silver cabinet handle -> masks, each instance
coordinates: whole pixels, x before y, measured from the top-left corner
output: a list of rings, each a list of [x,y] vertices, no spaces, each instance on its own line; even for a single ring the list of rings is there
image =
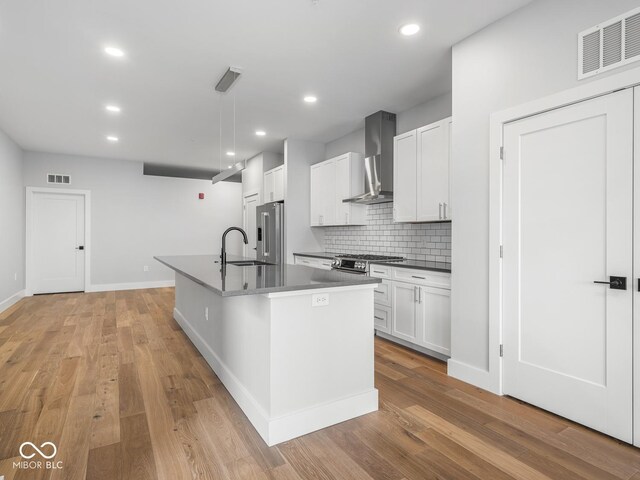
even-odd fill
[[[442,203],[439,203],[439,219],[442,220]]]
[[[383,321],[385,320],[381,317],[377,316],[374,315],[374,319],[381,321]]]
[[[349,222],[349,214],[347,213],[345,213],[345,224],[347,224],[348,226]]]
[[[447,219],[447,203],[443,203],[443,219]]]
[[[382,274],[383,274],[386,272],[374,270],[373,269],[373,273]]]
[[[421,295],[422,297],[422,289],[419,287],[417,287],[418,291],[418,303],[421,304],[422,302]]]
[[[413,275],[412,274],[412,278],[425,280],[426,278],[424,277]]]
[[[417,299],[417,287],[414,286],[414,302],[415,302],[419,301]]]

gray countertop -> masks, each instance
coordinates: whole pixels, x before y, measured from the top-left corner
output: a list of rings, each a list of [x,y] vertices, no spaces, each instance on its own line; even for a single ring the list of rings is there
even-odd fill
[[[426,261],[406,259],[402,261],[388,262],[380,262],[372,261],[369,263],[373,264],[386,265],[396,267],[417,269],[421,270],[451,273],[451,263],[441,262]],[[316,258],[329,259],[342,253],[330,252],[302,252],[300,253],[294,253],[294,255]]]
[[[195,282],[222,296],[232,296],[294,291],[323,288],[338,287],[380,283],[379,279],[371,277],[333,271],[327,271],[299,265],[287,265],[239,266],[228,264],[222,269],[218,256],[210,255],[185,255],[153,257],[158,261]],[[228,261],[249,260],[242,257],[228,255]]]

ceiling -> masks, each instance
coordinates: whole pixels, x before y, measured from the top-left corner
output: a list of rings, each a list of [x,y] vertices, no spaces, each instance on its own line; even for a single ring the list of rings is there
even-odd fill
[[[451,45],[530,1],[524,0],[220,0],[108,0],[0,0],[0,126],[24,149],[210,168],[231,162],[225,150],[233,150],[233,101],[236,105],[235,159],[248,158],[264,150],[282,151],[282,140],[289,137],[327,142],[363,126],[363,117],[380,109],[397,113],[451,90]],[[230,65],[243,68],[242,76],[225,96],[212,89]],[[420,23],[421,31],[413,37],[403,37],[397,32],[401,24]],[[124,49],[125,57],[115,59],[102,52],[107,45]],[[121,106],[121,114],[108,114],[103,108],[109,103]],[[301,98],[308,93],[319,97],[316,104],[305,104]],[[118,135],[119,143],[108,143],[106,135]],[[256,129],[267,131],[264,137],[255,136]],[[222,112],[222,143],[218,142]]]

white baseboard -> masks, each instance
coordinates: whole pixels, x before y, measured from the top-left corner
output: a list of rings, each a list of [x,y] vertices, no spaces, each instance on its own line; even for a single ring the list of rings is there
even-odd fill
[[[9,308],[26,296],[25,294],[25,290],[20,290],[20,291],[11,296],[0,303],[0,313],[1,313]]]
[[[474,366],[450,358],[447,363],[448,367],[448,375],[460,380],[496,394],[501,395],[499,384],[491,373],[490,371],[478,368]]]
[[[369,391],[295,412],[275,418],[271,418],[244,386],[193,328],[179,310],[174,309],[174,318],[180,325],[211,367],[267,445],[272,446],[314,431],[378,410],[378,392],[375,388]]]
[[[86,290],[86,292],[93,292],[116,291],[126,290],[149,289],[156,288],[175,287],[175,280],[164,280],[162,281],[136,282],[124,283],[91,285]]]

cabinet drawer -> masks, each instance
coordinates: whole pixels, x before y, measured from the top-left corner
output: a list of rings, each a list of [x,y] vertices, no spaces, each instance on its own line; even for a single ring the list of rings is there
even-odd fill
[[[369,275],[373,277],[382,278],[390,278],[391,274],[391,268],[387,266],[384,266],[372,264],[371,266],[370,264],[370,271]]]
[[[376,287],[374,290],[374,303],[387,306],[391,306],[391,291],[390,284],[386,281],[382,279],[382,283],[376,285]]]
[[[391,319],[391,308],[378,305],[374,305],[374,327],[375,329],[385,333],[390,333]]]
[[[407,282],[418,285],[433,286],[431,287],[451,289],[451,277],[450,273],[426,271],[400,268],[394,268],[392,278],[399,281]]]
[[[332,261],[331,259],[323,259],[319,258],[299,256],[294,256],[296,266],[297,265],[303,265],[321,269],[330,270]]]

